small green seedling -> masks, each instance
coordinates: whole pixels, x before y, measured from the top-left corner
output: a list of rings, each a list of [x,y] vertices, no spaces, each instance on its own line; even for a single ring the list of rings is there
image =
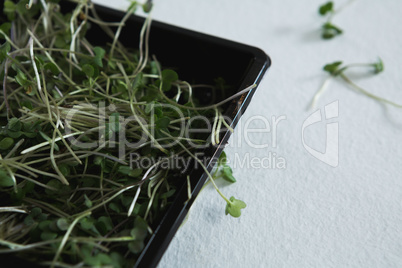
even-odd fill
[[[332,19],[335,14],[334,5],[332,1],[331,1],[324,4],[319,7],[319,14],[322,16],[327,16],[327,20],[322,26],[322,35],[321,35],[323,39],[331,39],[338,35],[342,34],[343,30],[336,26],[332,23]]]
[[[234,217],[240,217],[241,215],[241,209],[242,209],[246,207],[246,203],[240,200],[236,199],[232,196],[227,203],[225,211],[226,215],[229,214]]]
[[[355,0],[352,0],[348,2],[343,6],[337,9],[334,8],[334,3],[331,1],[325,3],[320,6],[318,10],[318,13],[322,16],[327,18],[326,22],[322,25],[322,33],[321,35],[323,39],[331,39],[343,33],[343,30],[339,27],[332,23],[333,17],[343,9],[347,5],[354,1]]]
[[[223,150],[218,160],[217,167],[213,175],[213,178],[216,179],[220,178],[220,177],[227,181],[232,183],[236,182],[236,180],[233,175],[231,167],[228,164],[226,154]]]
[[[334,78],[338,77],[342,79],[350,86],[355,90],[377,101],[384,103],[389,104],[398,108],[402,108],[402,105],[393,102],[383,98],[375,95],[369,92],[357,85],[347,76],[345,72],[350,69],[355,68],[364,68],[369,70],[373,74],[378,74],[384,71],[384,65],[382,60],[379,58],[377,62],[371,63],[359,63],[344,65],[342,61],[336,61],[325,65],[322,69],[331,75],[326,79],[321,87],[317,92],[313,98],[312,102],[311,107],[314,108],[318,100],[318,99],[327,87],[330,80]]]
[[[227,181],[232,183],[237,182],[232,173],[232,170],[228,164],[227,158],[225,152],[222,152],[218,160],[217,166],[213,176],[214,179],[222,178]],[[216,186],[215,183],[213,183],[215,187],[218,192],[223,198],[227,203],[225,211],[226,216],[227,215],[229,214],[234,217],[240,217],[241,215],[241,209],[246,208],[246,203],[233,197],[233,196],[228,199],[222,194]]]
[[[332,1],[331,1],[324,4],[319,7],[319,14],[322,16],[327,16],[327,20],[322,26],[322,38],[325,39],[331,39],[336,36],[342,34],[343,30],[336,26],[331,22],[334,15],[335,14],[334,5]]]

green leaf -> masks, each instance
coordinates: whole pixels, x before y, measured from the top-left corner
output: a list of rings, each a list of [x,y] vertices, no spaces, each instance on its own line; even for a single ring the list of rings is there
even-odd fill
[[[326,64],[323,68],[323,70],[331,74],[332,75],[337,75],[339,70],[340,65],[342,64],[342,61],[338,61],[328,64]]]
[[[112,264],[112,258],[108,255],[104,253],[92,254],[93,252],[94,251],[87,248],[81,250],[81,252],[84,257],[84,262],[85,264],[90,266],[91,267],[110,267],[110,264]]]
[[[108,65],[112,70],[116,70],[116,63],[113,61],[107,61]]]
[[[158,119],[155,124],[157,125],[155,126],[159,129],[167,128],[168,127],[170,123],[170,119],[167,117],[163,117],[159,119]]]
[[[22,125],[21,121],[17,118],[11,118],[8,123],[8,129],[12,131],[20,131],[22,129]]]
[[[61,173],[65,176],[71,175],[70,174],[70,167],[66,164],[61,164],[58,166]]]
[[[376,74],[384,71],[384,65],[382,60],[380,59],[379,58],[378,62],[374,63],[373,66],[375,70],[374,71]]]
[[[98,166],[102,164],[104,161],[104,157],[100,156],[95,156],[94,161],[93,161],[95,165],[99,165]]]
[[[155,103],[154,101],[147,103],[145,107],[145,113],[148,114],[153,110]]]
[[[324,4],[319,7],[319,14],[323,16],[327,14],[327,13],[334,12],[333,7],[334,6],[332,1],[328,2]]]
[[[147,231],[148,227],[147,222],[142,218],[140,216],[136,217],[136,218],[134,222],[134,226],[142,229],[146,229]]]
[[[47,141],[51,141],[51,138],[44,133],[45,132],[39,131],[39,133],[42,137],[43,139]]]
[[[136,9],[138,4],[137,1],[130,1],[130,4],[128,8],[127,7],[127,12],[130,11],[134,13]]]
[[[28,138],[35,138],[37,133],[33,132],[23,132],[24,135]]]
[[[49,230],[49,227],[52,222],[49,220],[43,220],[45,221],[41,221],[38,226],[40,230],[44,231]]]
[[[31,132],[34,131],[39,130],[40,125],[40,121],[37,121],[33,122],[24,122],[23,125],[23,130],[27,132]],[[27,101],[27,102],[23,104],[22,103],[20,104],[28,107],[32,107],[32,105],[30,101]]]
[[[34,218],[39,218],[42,214],[42,209],[38,207],[35,207],[31,210],[30,215]]]
[[[109,254],[112,260],[112,266],[115,268],[120,268],[124,266],[125,263],[127,266],[127,261],[125,261],[125,260],[121,254],[117,252],[113,252]],[[128,266],[132,267],[135,265],[129,265]]]
[[[142,173],[142,169],[138,168],[134,169],[128,174],[130,177],[137,177],[141,175]]]
[[[7,150],[13,146],[14,144],[14,139],[13,139],[9,137],[7,137],[3,138],[0,142],[0,150]]]
[[[6,61],[5,60],[7,57],[8,53],[11,49],[10,43],[6,42],[0,46],[0,62]]]
[[[127,175],[131,177],[137,177],[142,174],[142,169],[132,169],[131,167],[127,166],[120,166],[119,165],[118,170],[119,173]]]
[[[62,182],[60,180],[56,179],[51,179],[50,181],[46,183],[46,185],[57,190],[60,190],[63,186]],[[45,193],[48,195],[55,195],[58,193],[54,190],[50,189],[45,189]]]
[[[2,169],[0,169],[0,187],[10,187],[14,185],[14,182],[12,178],[9,174],[9,173],[5,171]]]
[[[62,218],[58,219],[56,223],[58,228],[62,231],[66,231],[69,227],[70,225],[67,219],[65,218]]]
[[[85,199],[84,203],[86,207],[91,208],[93,205],[92,201],[88,198],[86,194],[84,194],[84,199]]]
[[[136,227],[131,230],[130,235],[136,240],[143,240],[146,238],[148,231],[147,233],[147,229],[145,229],[138,227]]]
[[[173,82],[177,80],[178,80],[178,74],[174,71],[170,69],[166,69],[162,71],[162,80],[165,81]]]
[[[50,143],[49,144],[50,146],[50,144],[52,141],[53,140],[44,133],[45,132],[39,131],[39,133],[42,137],[43,138]],[[59,151],[59,147],[58,147],[57,143],[54,143],[54,147],[55,151]]]
[[[142,5],[143,10],[145,13],[149,13],[151,10],[153,6],[152,1],[148,1],[143,4]]]
[[[152,74],[158,74],[158,70],[160,67],[158,62],[156,61],[151,61],[150,64],[151,69],[150,72]]]
[[[108,233],[108,232],[104,223],[102,222],[97,221],[95,224],[95,227],[98,232],[102,235],[104,235]]]
[[[67,43],[64,37],[62,36],[64,35],[57,35],[55,39],[55,44],[54,42],[55,47],[60,48],[62,49],[67,47]]]
[[[163,113],[162,108],[159,103],[155,103],[153,110],[155,116],[156,114],[157,118],[159,118],[163,116]]]
[[[42,57],[38,56],[35,56],[35,62],[38,67],[40,67],[44,65],[44,61]]]
[[[9,36],[10,34],[11,24],[10,22],[6,22],[0,25],[0,30],[4,32],[5,34]],[[3,34],[1,33],[0,32],[0,37],[1,39],[5,39]],[[1,59],[2,62],[5,59]],[[7,41],[5,44],[8,43]],[[1,50],[1,46],[0,48]]]
[[[39,121],[38,121],[34,123],[32,122],[27,122],[23,123],[23,133],[26,137],[31,138],[35,138],[37,135],[40,128]],[[21,101],[21,105],[28,105],[28,106],[32,107],[32,104],[28,101],[24,104]],[[31,109],[32,111],[32,108]]]
[[[85,230],[89,230],[93,228],[94,226],[94,220],[92,218],[86,217],[80,220],[80,224],[81,228]]]
[[[17,69],[17,75],[15,77],[16,81],[19,85],[23,86],[27,85],[28,82],[27,79],[26,75],[19,69]]]
[[[176,72],[170,69],[166,69],[162,71],[162,89],[163,91],[167,91],[170,90],[171,86],[171,83],[178,80],[178,76]]]
[[[225,165],[227,163],[227,159],[226,154],[223,150],[221,154],[219,157],[218,162],[218,166]]]
[[[134,253],[137,254],[141,252],[143,250],[144,246],[144,242],[141,240],[137,240],[130,242],[128,245],[129,250]]]
[[[23,100],[25,101],[21,101],[21,103],[20,103],[22,107],[25,107],[29,109],[30,110],[34,109],[33,108],[33,107],[32,103],[28,100]]]
[[[32,10],[33,10],[37,9],[35,7],[39,5],[32,5],[30,9],[27,9],[28,0],[24,0],[22,1],[18,1],[16,5],[16,10],[19,14],[20,16],[23,15],[29,17],[31,17]]]
[[[322,26],[323,30],[322,34],[322,38],[326,39],[330,39],[338,35],[342,34],[343,31],[338,27],[329,22],[327,22]]]
[[[28,84],[27,86],[24,86],[25,91],[26,89],[26,94],[30,95],[28,96],[33,96],[35,95],[37,91],[36,87],[32,87],[34,86]]]
[[[58,75],[60,72],[58,68],[54,63],[50,62],[49,62],[44,65],[44,69],[49,71],[54,75]]]
[[[114,203],[109,203],[109,208],[114,211],[118,213],[122,212],[121,211],[120,206],[118,204]]]
[[[104,265],[111,264],[112,262],[111,258],[109,257],[110,256],[104,253],[101,253],[97,255],[97,257],[102,265]]]
[[[245,208],[246,207],[246,203],[240,200],[236,199],[232,196],[226,206],[225,213],[226,215],[229,214],[234,217],[240,217],[241,215],[241,209]]]
[[[33,219],[32,215],[27,215],[24,220],[24,224],[28,226],[30,226],[34,224],[35,224],[35,220]]]
[[[159,87],[156,86],[156,83],[155,85],[149,86],[148,85],[146,89],[147,93],[147,94],[141,97],[140,101],[144,101],[148,103],[153,101],[157,101],[161,99],[162,98],[160,93],[159,91]]]
[[[7,135],[12,138],[15,139],[19,138],[23,133],[24,132],[18,131],[7,130]]]
[[[224,165],[223,169],[222,170],[223,174],[223,178],[228,181],[232,183],[236,182],[236,180],[232,174],[232,170],[229,165]]]
[[[41,236],[41,238],[43,241],[52,240],[57,238],[58,234],[53,232],[47,231],[43,232],[42,232],[40,236]]]
[[[162,194],[160,196],[161,199],[169,198],[169,197],[173,196],[176,191],[175,189],[173,189],[169,190],[169,191]]]
[[[134,79],[132,83],[132,88],[135,93],[139,87],[143,84],[143,74],[141,73],[139,73]]]
[[[105,226],[107,231],[111,231],[113,229],[113,225],[112,221],[109,217],[103,216],[101,216],[98,220],[98,222],[100,222],[104,224]]]
[[[9,21],[13,21],[15,16],[16,6],[12,1],[8,0],[7,0],[3,2],[5,3],[4,4],[3,11],[7,16]]]
[[[90,254],[86,255],[84,255],[84,263],[90,266],[91,267],[99,267],[101,266],[101,262],[100,261],[97,257],[93,256]]]
[[[94,47],[93,52],[94,50],[95,55],[94,59],[94,63],[100,67],[103,67],[102,59],[103,59],[105,54],[105,50],[103,48],[99,47]]]
[[[82,67],[82,71],[89,77],[93,78],[95,73],[94,67],[92,65],[88,64],[84,64]]]

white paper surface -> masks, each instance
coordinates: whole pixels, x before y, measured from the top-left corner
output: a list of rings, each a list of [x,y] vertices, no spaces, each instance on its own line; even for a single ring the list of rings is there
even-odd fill
[[[319,29],[324,21],[317,13],[318,6],[326,1],[301,0],[297,1],[252,0],[248,1],[230,0],[217,1],[173,0],[167,1],[155,0],[153,17],[160,21],[237,41],[261,48],[272,58],[273,64],[261,83],[226,150],[238,182],[229,186],[220,182],[222,192],[245,201],[247,205],[241,217],[236,219],[224,215],[225,203],[212,187],[205,189],[198,197],[191,210],[187,221],[176,234],[159,265],[163,267],[402,267],[402,261],[402,139],[402,110],[380,104],[354,91],[341,81],[334,79],[318,102],[317,109],[305,109],[327,76],[321,69],[326,64],[340,59],[346,63],[373,62],[380,56],[385,63],[385,72],[375,76],[364,75],[358,70],[350,74],[356,83],[373,93],[402,104],[402,37],[400,29],[402,22],[402,1],[356,0],[334,17],[333,23],[344,29],[344,34],[330,41],[321,40]],[[315,158],[307,150],[324,152],[327,145],[329,162],[338,167],[333,167]],[[303,122],[319,108],[322,121],[311,125],[306,124],[303,132]],[[127,6],[127,1],[100,1],[94,1],[121,9]],[[252,133],[245,137],[244,128],[266,128],[269,122],[270,132]],[[273,117],[280,120],[274,133]],[[343,5],[347,1],[335,1],[335,6]],[[253,144],[269,146],[258,149]],[[286,163],[285,168],[277,162]],[[257,162],[266,167],[258,167]]]

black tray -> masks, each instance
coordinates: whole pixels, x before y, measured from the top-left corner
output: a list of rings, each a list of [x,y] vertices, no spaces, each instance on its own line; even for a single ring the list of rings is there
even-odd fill
[[[154,54],[163,66],[173,68],[178,72],[180,79],[194,83],[213,84],[215,78],[220,77],[224,78],[227,84],[232,86],[233,94],[253,84],[259,84],[264,74],[271,64],[270,58],[261,50],[257,48],[228,40],[155,21],[152,21],[149,43],[150,55]],[[192,197],[188,201],[187,184],[186,179],[178,188],[172,204],[156,228],[137,261],[135,267],[153,267],[157,265],[173,237],[183,221],[197,195],[200,191],[207,178],[206,172],[199,168],[191,170],[191,191]],[[249,104],[257,87],[231,101],[226,107],[224,114],[232,119],[232,127],[234,128]],[[145,18],[131,16],[119,38],[125,46],[138,47],[139,33]],[[212,170],[214,161],[218,158],[227,142],[231,132],[227,131],[223,134],[219,145],[210,147],[205,150],[205,156],[211,159],[207,166],[208,170]],[[125,13],[102,6],[96,6],[97,13],[106,21],[119,21]],[[26,265],[35,266],[13,257],[0,254],[0,267],[22,267]],[[100,44],[112,41],[107,37],[99,34],[99,29],[94,27],[88,32],[89,38],[94,44]],[[70,3],[62,1],[62,10],[68,10],[72,8]],[[1,13],[3,9],[3,0],[0,4]]]

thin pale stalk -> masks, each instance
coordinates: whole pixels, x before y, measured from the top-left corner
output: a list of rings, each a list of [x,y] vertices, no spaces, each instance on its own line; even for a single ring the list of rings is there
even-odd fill
[[[77,217],[71,224],[65,234],[55,255],[51,266],[52,268],[54,267],[54,263],[58,260],[61,253],[70,235],[78,221],[85,217],[90,215],[91,213],[92,212],[87,212]]]

